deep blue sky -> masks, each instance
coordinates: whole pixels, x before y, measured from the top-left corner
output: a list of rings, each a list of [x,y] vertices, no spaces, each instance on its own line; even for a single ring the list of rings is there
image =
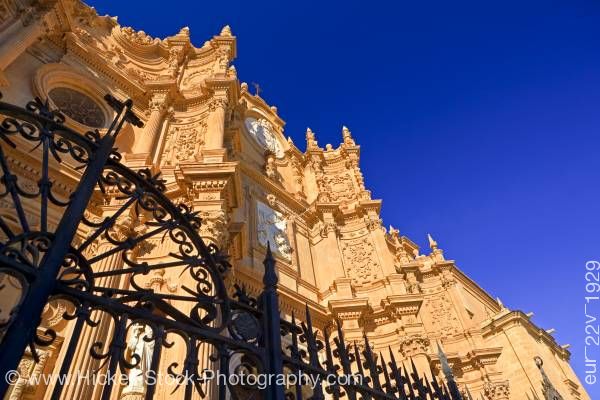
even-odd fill
[[[265,100],[278,106],[280,115],[287,121],[286,131],[303,150],[305,128],[310,125],[322,146],[341,142],[341,125],[348,125],[362,150],[361,166],[374,198],[383,198],[383,219],[425,248],[427,231],[433,234],[448,257],[492,295],[499,296],[508,307],[535,312],[534,320],[541,328],[555,328],[559,343],[572,343],[572,365],[583,377],[584,305],[584,266],[587,259],[599,259],[600,199],[600,3],[593,1],[505,1],[501,2],[395,1],[304,1],[300,2],[222,1],[127,1],[89,1],[103,14],[119,15],[119,22],[161,37],[176,33],[181,26],[189,25],[193,41],[198,47],[228,23],[238,38],[238,59],[234,62],[241,80],[261,83]],[[600,392],[599,385],[587,387],[592,397]]]

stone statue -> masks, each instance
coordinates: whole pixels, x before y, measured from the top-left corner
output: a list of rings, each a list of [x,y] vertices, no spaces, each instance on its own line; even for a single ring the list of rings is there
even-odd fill
[[[124,395],[132,395],[143,394],[145,389],[147,376],[150,370],[152,357],[154,350],[154,341],[149,339],[153,337],[153,332],[150,326],[136,323],[130,327],[131,333],[127,343],[127,350],[130,362],[137,364],[129,370],[127,383],[122,393]],[[134,355],[140,358],[135,360]],[[126,398],[138,398],[128,396]]]

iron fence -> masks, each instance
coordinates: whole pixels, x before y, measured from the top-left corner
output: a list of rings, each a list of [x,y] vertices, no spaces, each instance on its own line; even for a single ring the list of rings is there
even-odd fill
[[[67,127],[63,115],[38,98],[22,108],[0,101],[0,169],[0,198],[11,212],[0,214],[0,296],[14,299],[0,324],[0,375],[16,370],[27,348],[37,363],[40,349],[53,345],[58,333],[41,318],[48,304],[62,303],[60,318],[71,322],[73,327],[65,341],[64,356],[58,368],[60,376],[80,367],[113,375],[122,374],[131,380],[108,381],[100,388],[102,400],[116,397],[125,389],[135,390],[133,370],[157,375],[161,370],[174,379],[174,390],[182,390],[186,399],[194,398],[341,399],[460,400],[461,395],[444,355],[440,353],[445,379],[439,381],[433,371],[418,371],[413,361],[397,362],[391,349],[375,353],[366,336],[361,343],[347,341],[340,323],[334,323],[321,330],[314,328],[309,310],[300,318],[282,319],[278,301],[276,263],[268,248],[265,256],[262,294],[254,299],[239,285],[229,293],[226,276],[231,267],[226,257],[215,245],[205,243],[198,233],[202,222],[196,213],[184,204],[173,204],[166,195],[164,182],[147,168],[136,172],[123,165],[119,154],[114,148],[117,136],[125,123],[141,126],[141,121],[133,114],[131,100],[122,102],[107,94],[106,100],[117,114],[106,132],[95,130],[82,134]],[[206,371],[218,372],[222,376],[304,377],[289,384],[273,381],[261,386],[258,382],[212,384],[206,381]],[[152,400],[158,387],[155,379],[143,383],[143,397]],[[171,291],[163,276],[175,276],[181,282],[179,291]],[[66,385],[56,381],[51,399],[65,397]],[[182,349],[180,360],[161,356],[177,345]],[[132,350],[129,338],[135,334],[143,351]],[[82,345],[89,361],[83,364],[77,356]],[[0,381],[0,397],[10,389],[7,381]],[[38,177],[34,185],[24,177],[25,171]],[[157,257],[144,257],[159,248],[167,249]],[[88,398],[82,388],[77,398]],[[27,159],[25,166],[15,160]],[[152,286],[153,279],[163,283]]]

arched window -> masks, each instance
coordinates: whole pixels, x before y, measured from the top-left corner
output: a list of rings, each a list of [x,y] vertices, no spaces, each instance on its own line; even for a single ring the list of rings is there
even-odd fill
[[[56,87],[49,91],[48,95],[54,104],[63,114],[77,122],[92,128],[104,128],[106,124],[106,117],[101,107],[90,97],[83,93],[73,89],[65,87]]]

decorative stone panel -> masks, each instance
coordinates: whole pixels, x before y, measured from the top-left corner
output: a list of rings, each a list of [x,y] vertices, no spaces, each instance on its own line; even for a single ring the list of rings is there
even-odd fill
[[[486,399],[493,400],[508,400],[510,395],[509,382],[508,380],[500,382],[489,382],[485,383],[484,388],[484,394]]]
[[[373,245],[367,236],[366,237],[350,240],[342,242],[342,250],[347,276],[352,279],[353,283],[358,284],[363,284],[371,282],[379,277],[378,273],[379,267],[375,250]]]
[[[288,261],[291,261],[292,248],[289,242],[287,231],[287,223],[282,213],[278,212],[262,202],[257,202],[257,223],[258,241],[261,246],[266,247],[269,242],[271,249],[274,254],[278,255]]]

